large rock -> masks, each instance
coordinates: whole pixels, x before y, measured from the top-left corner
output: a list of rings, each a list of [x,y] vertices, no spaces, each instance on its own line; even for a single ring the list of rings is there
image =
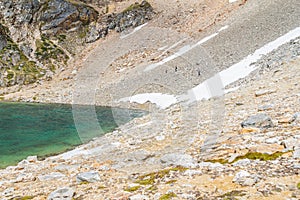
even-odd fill
[[[66,187],[64,188],[60,188],[51,193],[48,197],[47,200],[72,200],[75,193],[75,192],[72,188]]]
[[[98,172],[90,171],[92,172],[85,172],[81,173],[76,176],[76,179],[78,183],[85,182],[91,182],[89,183],[97,182],[101,180]]]
[[[186,154],[176,153],[170,153],[172,154],[167,154],[161,157],[160,161],[164,164],[170,166],[180,166],[190,168],[196,167],[197,165],[196,161],[192,158],[192,156]]]
[[[300,146],[297,146],[294,151],[293,153],[293,157],[297,159],[299,159],[300,157]]]
[[[253,175],[246,171],[242,170],[238,172],[233,179],[233,182],[237,183],[243,186],[252,186],[256,183],[259,181],[257,180],[259,180],[257,176]]]
[[[69,1],[63,0],[49,0],[46,4],[42,6],[44,10],[41,14],[37,19],[37,21],[41,21],[43,25],[41,26],[41,30],[44,32],[48,30],[52,30],[46,33],[55,34],[64,30],[68,30],[72,28],[77,28],[82,25],[86,25],[93,21],[96,21],[98,17],[98,12],[92,8],[86,5],[82,4],[76,4]]]
[[[267,115],[263,113],[262,113],[248,117],[248,119],[241,123],[241,125],[243,128],[246,127],[250,127],[265,128],[269,128],[274,126],[272,121],[270,117]]]

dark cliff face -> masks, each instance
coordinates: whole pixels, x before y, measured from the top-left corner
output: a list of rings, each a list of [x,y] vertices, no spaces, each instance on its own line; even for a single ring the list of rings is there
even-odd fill
[[[82,3],[72,3],[66,0],[50,0],[46,1],[30,0],[5,0],[0,2],[0,75],[0,87],[4,87],[16,85],[20,85],[33,83],[41,78],[50,79],[57,69],[65,65],[69,59],[64,48],[57,44],[65,39],[68,32],[72,32],[78,36],[79,30],[87,26],[92,22],[97,20],[98,16],[98,12],[93,8]],[[74,44],[74,48],[80,44]]]
[[[41,31],[43,32],[47,31],[50,35],[54,35],[59,32],[63,32],[72,28],[76,28],[90,24],[92,22],[97,20],[98,16],[98,12],[92,8],[84,4],[72,4],[69,2],[62,0],[50,0],[49,2],[45,3],[42,7],[43,12],[40,12],[36,20],[37,22],[41,22]]]
[[[105,6],[105,1],[96,1],[92,0],[88,1],[64,0],[2,0],[0,3],[0,87],[5,87],[17,85],[29,84],[41,79],[50,79],[57,70],[66,65],[70,55],[75,55],[83,49],[87,44],[107,35],[111,29],[120,32],[132,27],[139,26],[152,18],[154,13],[150,4],[144,1],[140,4],[134,4],[121,13],[107,15],[96,11],[95,6]]]

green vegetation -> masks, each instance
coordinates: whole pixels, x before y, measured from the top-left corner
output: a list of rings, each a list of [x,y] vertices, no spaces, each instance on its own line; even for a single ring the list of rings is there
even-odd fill
[[[87,181],[82,181],[81,180],[80,185],[85,185],[90,183]]]
[[[82,27],[79,31],[79,33],[78,37],[82,39],[86,37],[86,36],[89,31],[89,30],[88,26],[84,26],[86,27]]]
[[[217,197],[224,199],[222,200],[237,200],[236,196],[237,197],[240,197],[245,195],[245,191],[235,190],[228,192],[220,196]]]
[[[64,42],[66,40],[67,36],[63,34],[61,34],[55,37],[57,38],[59,42]]]
[[[129,187],[125,189],[124,190],[124,191],[131,192],[137,191],[141,186],[132,186],[134,187]]]
[[[19,48],[17,44],[13,42],[10,38],[7,38],[7,44],[0,52],[0,62],[4,67],[4,69],[7,73],[6,79],[5,81],[7,86],[10,86],[16,84],[27,84],[35,82],[39,77],[43,76],[44,69],[42,69],[38,68],[38,67],[34,61],[30,61]],[[15,57],[15,60],[13,60],[13,57]],[[18,80],[18,82],[15,81]]]
[[[151,7],[150,2],[149,4],[146,0],[145,3],[143,5],[138,3],[135,3],[126,8],[123,12],[124,13],[139,9],[144,7],[145,8],[149,8]]]
[[[300,181],[297,185],[297,187],[300,191]]]
[[[67,60],[69,57],[65,54],[63,50],[59,48],[59,47],[49,40],[44,36],[42,36],[41,40],[36,40],[36,45],[37,49],[35,53],[35,54],[39,60],[46,60],[52,59],[60,61],[63,60]]]
[[[177,182],[177,180],[169,180],[171,181],[167,181],[166,184],[171,184]]]
[[[173,197],[177,197],[177,195],[175,193],[171,192],[172,193],[168,193],[163,195],[158,199],[161,200],[169,200],[173,198]]]
[[[157,186],[153,185],[152,185],[148,188],[146,189],[149,191],[154,191],[158,189]]]
[[[23,197],[19,197],[12,199],[15,200],[29,200],[34,198],[34,196],[25,196]]]
[[[104,186],[99,186],[98,189],[106,189],[108,187]]]
[[[247,159],[254,160],[258,160],[256,159],[263,161],[274,160],[289,152],[276,152],[272,154],[263,153],[255,152],[248,152],[248,153],[242,156],[239,156],[234,159],[231,163],[237,162],[238,160]],[[225,164],[229,163],[228,160],[224,159],[216,159],[212,160],[206,160],[206,162],[218,163]]]
[[[172,168],[166,169],[156,172],[148,173],[148,174],[140,176],[137,181],[134,182],[137,183],[141,185],[153,185],[155,183],[155,179],[163,178],[164,177],[170,173],[172,171],[183,171],[187,170],[187,168],[179,167],[176,167]]]

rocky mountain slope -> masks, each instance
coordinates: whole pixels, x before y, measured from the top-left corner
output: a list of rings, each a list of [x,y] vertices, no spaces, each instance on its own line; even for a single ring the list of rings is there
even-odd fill
[[[106,36],[108,32],[113,30],[121,32],[131,27],[135,27],[144,23],[152,18],[154,13],[150,4],[145,1],[131,5],[126,9],[119,13],[109,13],[108,6],[110,2],[99,1],[95,2],[74,1],[60,0],[46,0],[42,1],[32,0],[21,0],[16,1],[0,1],[0,31],[1,35],[0,40],[0,87],[4,87],[34,83],[42,78],[49,80],[57,70],[66,67],[69,59],[77,54],[85,48],[87,44]]]

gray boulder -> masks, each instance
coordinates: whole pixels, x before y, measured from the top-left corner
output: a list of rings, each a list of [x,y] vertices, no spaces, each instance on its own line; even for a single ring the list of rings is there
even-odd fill
[[[274,125],[271,119],[268,115],[263,113],[261,113],[248,117],[248,119],[241,123],[241,125],[243,128],[246,127],[250,127],[265,128],[269,128],[274,126]]]
[[[300,157],[300,147],[296,147],[293,153],[293,158],[299,159]]]
[[[76,176],[76,180],[78,183],[85,182],[89,182],[91,183],[96,182],[101,180],[98,172],[90,171],[92,172],[85,172],[81,173]]]
[[[72,188],[66,187],[64,188],[60,188],[51,193],[48,197],[47,200],[72,200],[73,196],[74,196],[75,192]]]
[[[192,156],[186,154],[178,153],[170,153],[172,154],[167,154],[161,157],[160,161],[164,164],[170,166],[180,166],[189,168],[192,167],[192,168],[197,166],[197,165],[196,161],[192,158]]]
[[[253,175],[246,171],[242,170],[238,172],[233,179],[233,182],[237,183],[243,186],[252,186],[257,183],[259,179],[258,178],[257,176]]]

